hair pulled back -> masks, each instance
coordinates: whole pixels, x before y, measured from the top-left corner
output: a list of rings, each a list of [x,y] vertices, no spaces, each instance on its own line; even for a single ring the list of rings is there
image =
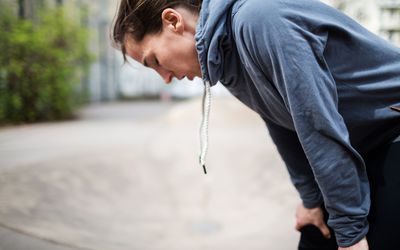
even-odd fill
[[[161,16],[164,9],[169,8],[183,7],[195,13],[199,13],[201,6],[202,0],[121,0],[117,14],[116,14],[112,30],[112,40],[115,46],[121,50],[126,61],[125,53],[126,55],[125,41],[128,36],[139,42],[148,34],[154,34],[162,31],[162,23]]]

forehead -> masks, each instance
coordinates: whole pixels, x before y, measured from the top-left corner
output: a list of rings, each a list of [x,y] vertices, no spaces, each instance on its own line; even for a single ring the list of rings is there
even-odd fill
[[[160,42],[165,40],[166,38],[164,32],[159,32],[161,33],[153,34],[149,34],[145,35],[143,39],[139,42],[134,39],[133,38],[128,36],[125,41],[126,54],[131,57],[135,60],[142,63],[144,58],[148,55],[152,53],[154,53],[160,49]]]

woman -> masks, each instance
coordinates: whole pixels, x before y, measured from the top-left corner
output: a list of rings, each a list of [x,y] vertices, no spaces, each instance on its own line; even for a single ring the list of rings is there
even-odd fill
[[[128,56],[159,73],[168,84],[172,78],[186,78],[202,77],[205,83],[206,93],[205,101],[209,100],[209,87],[219,81],[242,102],[258,113],[266,123],[271,136],[287,166],[292,181],[301,196],[302,203],[297,210],[297,229],[302,232],[298,249],[363,249],[382,250],[396,247],[399,219],[393,207],[400,204],[399,185],[400,170],[395,167],[385,167],[385,162],[379,159],[400,147],[394,143],[388,151],[388,146],[400,133],[400,114],[389,107],[400,105],[400,50],[374,35],[340,12],[316,0],[175,0],[122,0],[114,26],[113,40],[120,47],[124,56]],[[200,162],[204,164],[206,140]],[[206,118],[203,132],[206,133],[207,122]],[[206,117],[209,110],[204,110]]]

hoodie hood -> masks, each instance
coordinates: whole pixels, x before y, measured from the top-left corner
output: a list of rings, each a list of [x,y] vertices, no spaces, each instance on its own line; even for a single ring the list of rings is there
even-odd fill
[[[231,35],[230,26],[229,24],[231,15],[230,15],[232,7],[238,0],[203,0],[195,35],[196,45],[200,64],[202,72],[203,81],[209,81],[211,86],[215,85],[223,77],[225,60],[224,55],[227,55],[226,51],[231,49]]]

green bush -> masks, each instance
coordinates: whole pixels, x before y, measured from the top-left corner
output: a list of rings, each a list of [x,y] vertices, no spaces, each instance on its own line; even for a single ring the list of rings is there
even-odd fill
[[[66,119],[72,117],[74,109],[81,103],[85,94],[80,90],[81,78],[87,71],[91,58],[88,48],[88,31],[72,18],[66,18],[69,12],[62,8],[48,8],[41,10],[37,18],[33,20],[19,19],[10,9],[3,5],[0,9],[0,117],[0,123],[20,123]]]

